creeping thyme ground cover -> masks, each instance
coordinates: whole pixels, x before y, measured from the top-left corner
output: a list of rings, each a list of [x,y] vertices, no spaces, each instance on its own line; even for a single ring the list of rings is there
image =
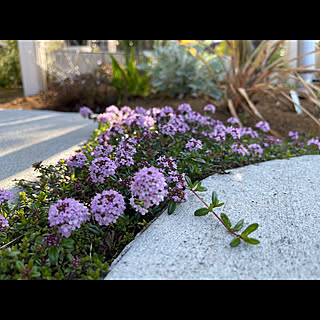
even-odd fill
[[[193,111],[189,104],[181,104],[175,111],[169,106],[151,109],[109,106],[104,113],[97,115],[84,106],[80,111],[81,116],[97,122],[97,128],[84,146],[67,159],[61,159],[56,165],[44,166],[40,161],[32,165],[40,176],[36,182],[22,180],[17,184],[24,189],[13,204],[7,203],[13,196],[8,190],[0,189],[0,279],[100,279],[105,276],[111,263],[126,245],[160,213],[168,206],[168,213],[172,215],[177,205],[188,200],[188,189],[199,198],[199,209],[195,213],[196,217],[212,212],[229,232],[236,235],[230,246],[237,246],[241,240],[251,244],[258,244],[257,240],[247,236],[258,228],[258,223],[251,224],[240,234],[236,233],[245,225],[242,219],[232,227],[229,217],[225,214],[217,215],[213,209],[222,205],[216,192],[212,190],[212,204],[205,204],[199,193],[207,190],[201,186],[201,179],[217,173],[226,174],[228,169],[268,160],[319,153],[320,139],[311,134],[291,131],[283,141],[270,135],[268,123],[260,122],[254,127],[240,127],[236,119],[231,117],[225,124],[214,118],[215,108],[212,104],[205,106],[202,114]],[[206,206],[201,209],[201,202]]]

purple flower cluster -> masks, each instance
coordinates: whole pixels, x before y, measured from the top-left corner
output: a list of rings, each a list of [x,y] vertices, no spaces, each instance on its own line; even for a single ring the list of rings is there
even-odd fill
[[[190,151],[201,150],[203,146],[202,147],[202,142],[199,140],[197,140],[193,138],[191,138],[187,143],[185,147]]]
[[[63,200],[59,200],[56,204],[50,206],[48,218],[50,223],[50,227],[56,227],[59,233],[61,233],[63,237],[68,237],[71,235],[72,231],[80,227],[83,222],[88,221],[90,217],[90,213],[87,207],[86,207],[78,201],[72,198],[68,198]]]
[[[308,140],[307,144],[309,147],[312,143],[313,144],[317,145],[320,150],[320,142],[318,137],[315,138],[310,138],[312,139]]]
[[[213,115],[215,113],[216,109],[217,108],[213,105],[209,104],[209,105],[204,106],[204,111],[207,111],[212,113]]]
[[[165,181],[169,184],[168,191],[168,199],[170,199],[174,201],[175,202],[183,202],[187,200],[188,198],[186,190],[187,184],[186,180],[185,179],[185,173],[180,174],[178,171],[169,171],[168,176]]]
[[[292,140],[298,140],[299,138],[299,133],[295,131],[290,131],[289,130],[288,135]]]
[[[71,261],[70,266],[71,267],[75,269],[78,268],[81,264],[81,259],[77,258],[75,258]]]
[[[109,154],[113,151],[113,147],[112,146],[107,144],[105,145],[98,144],[95,149],[90,154],[96,158],[104,157],[108,157]]]
[[[116,161],[119,166],[130,166],[134,164],[134,161],[133,156],[136,152],[136,150],[135,146],[138,142],[133,138],[125,138],[123,137],[120,142],[117,149],[116,150]]]
[[[255,155],[260,156],[262,155],[264,150],[263,149],[260,145],[255,143],[256,144],[252,144],[248,145],[248,149],[252,151],[254,154]]]
[[[85,164],[87,160],[86,156],[81,152],[79,152],[74,155],[70,156],[68,160],[67,161],[67,165],[70,166],[80,168],[82,168]]]
[[[155,167],[152,166],[148,168],[146,167],[140,170],[134,175],[132,183],[130,189],[132,195],[130,199],[130,203],[133,208],[137,211],[144,215],[148,212],[148,209],[155,205],[159,205],[160,202],[164,200],[164,199],[167,194],[166,186],[167,186],[164,175]]]
[[[7,190],[2,188],[1,190],[0,188],[0,206],[6,201],[7,201],[14,197],[14,196],[11,192]]]
[[[190,128],[186,122],[184,121],[184,117],[181,115],[174,115],[170,118],[169,122],[159,125],[160,132],[165,135],[175,136],[174,135],[178,134],[176,133],[185,134],[188,130],[189,132]]]
[[[108,157],[101,157],[93,160],[89,168],[90,176],[90,177],[94,183],[103,183],[107,177],[114,174],[116,169],[118,168],[118,164],[113,160]]]
[[[86,119],[88,118],[89,114],[93,114],[93,111],[89,108],[85,106],[84,106],[82,107],[81,107],[79,111],[81,116]]]
[[[173,158],[171,157],[167,158],[166,156],[160,156],[157,160],[157,167],[163,167],[158,170],[162,173],[172,171],[177,169],[177,166]]]
[[[2,231],[4,227],[9,227],[9,224],[7,219],[1,214],[0,215],[0,231]]]
[[[115,223],[121,214],[122,215],[125,209],[125,201],[123,196],[119,192],[112,190],[107,191],[103,191],[101,194],[97,194],[93,199],[91,203],[91,210],[94,215],[95,220],[101,225],[105,225],[107,226],[111,223]]]
[[[270,130],[270,126],[267,122],[261,121],[257,123],[256,126],[256,127],[265,132],[269,132]]]
[[[62,240],[62,237],[59,235],[55,233],[53,233],[47,236],[43,239],[43,246],[46,247],[59,247],[60,244]]]
[[[157,160],[157,166],[160,167],[159,171],[165,175],[167,186],[168,184],[168,199],[172,199],[176,202],[184,202],[187,198],[187,194],[185,188],[187,187],[187,183],[185,179],[185,173],[180,174],[177,170],[177,166],[176,163],[172,157],[161,156]]]
[[[232,151],[232,153],[238,153],[242,155],[243,156],[251,154],[249,152],[240,141],[236,141],[231,147]]]

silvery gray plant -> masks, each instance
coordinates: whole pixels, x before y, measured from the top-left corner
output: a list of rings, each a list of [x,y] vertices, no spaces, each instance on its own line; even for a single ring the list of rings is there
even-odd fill
[[[164,46],[158,46],[152,51],[145,51],[144,55],[149,59],[149,63],[143,63],[137,66],[138,69],[148,72],[151,77],[153,86],[156,93],[166,93],[168,96],[177,97],[181,100],[185,95],[189,94],[195,97],[202,93],[208,94],[212,98],[220,100],[222,96],[221,92],[217,88],[206,66],[194,56],[190,52],[186,47],[175,42],[171,42]],[[197,51],[201,53],[209,64],[216,74],[217,78],[220,78],[223,70],[220,60],[215,55],[210,52],[206,52],[204,47],[200,46],[196,46]]]

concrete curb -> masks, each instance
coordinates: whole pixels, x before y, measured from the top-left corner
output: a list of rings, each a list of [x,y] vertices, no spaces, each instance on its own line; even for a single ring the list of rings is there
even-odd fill
[[[276,160],[231,170],[229,175],[215,175],[204,180],[202,184],[209,190],[201,195],[209,204],[212,191],[216,191],[224,206],[215,211],[219,214],[223,212],[227,213],[232,223],[236,223],[239,219],[244,218],[246,226],[252,223],[259,223],[259,228],[251,235],[260,240],[261,244],[254,246],[243,243],[235,248],[230,248],[229,243],[233,238],[223,227],[212,214],[202,217],[194,217],[194,211],[202,206],[201,202],[191,193],[188,202],[179,205],[175,213],[169,217],[166,211],[157,219],[126,248],[123,253],[112,265],[106,280],[129,279],[129,280],[186,279],[190,280],[209,279],[320,279],[320,237],[319,233],[320,217],[320,200],[319,196],[320,186],[320,155],[299,157],[286,160]]]

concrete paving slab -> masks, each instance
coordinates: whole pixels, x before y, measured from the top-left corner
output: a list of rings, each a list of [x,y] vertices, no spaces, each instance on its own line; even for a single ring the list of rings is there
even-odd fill
[[[46,164],[58,162],[61,158],[66,158],[76,150],[83,143],[89,138],[93,131],[97,126],[94,122],[82,118],[79,113],[66,113],[50,111],[26,110],[10,110],[0,109],[0,187],[12,190],[15,184],[14,179],[26,179],[30,180],[36,176],[31,164],[37,161],[44,161]]]
[[[212,191],[217,191],[220,201],[226,203],[223,207],[216,209],[216,213],[226,212],[232,223],[236,223],[239,219],[244,218],[246,226],[252,223],[259,223],[259,228],[251,235],[262,242],[256,246],[241,243],[237,248],[232,248],[228,245],[233,238],[223,227],[212,214],[202,217],[194,217],[194,211],[203,205],[191,192],[187,202],[178,206],[174,214],[170,216],[165,212],[131,243],[113,263],[105,280],[127,279],[131,280],[162,279],[180,279],[193,280],[216,279],[221,280],[228,279],[274,279],[320,279],[320,155],[314,155],[282,160],[276,160],[231,170],[229,175],[215,175],[204,180],[202,185],[208,188],[207,192],[202,193],[204,200],[210,203]]]

